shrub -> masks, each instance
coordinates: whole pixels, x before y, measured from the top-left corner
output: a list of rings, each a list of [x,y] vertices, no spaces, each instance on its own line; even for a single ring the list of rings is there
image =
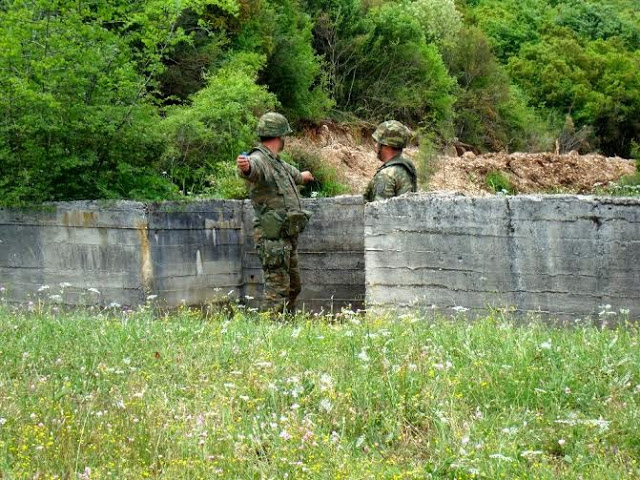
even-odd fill
[[[431,179],[438,169],[439,148],[438,147],[434,135],[425,131],[420,137],[419,145],[420,145],[418,153],[416,157],[416,162],[419,184],[427,189]]]
[[[283,152],[282,156],[285,160],[297,167],[300,171],[309,170],[313,175],[315,180],[305,185],[301,191],[301,194],[306,197],[330,197],[348,193],[349,189],[342,181],[339,173],[333,166],[328,166],[318,151],[311,148],[296,145],[289,147],[287,152]]]
[[[171,107],[163,124],[163,130],[169,142],[162,158],[163,167],[173,181],[180,186],[183,194],[207,194],[222,198],[231,191],[235,197],[241,189],[242,181],[235,178],[235,158],[241,152],[246,150],[256,141],[255,130],[258,116],[267,111],[274,109],[277,103],[275,96],[267,91],[265,87],[256,84],[258,71],[264,63],[264,57],[254,54],[241,53],[231,56],[229,61],[208,77],[207,86],[192,97],[192,105]]]
[[[51,200],[68,200],[116,197],[132,198],[138,196],[156,198],[171,190],[170,184],[153,170],[153,163],[162,150],[163,142],[156,128],[160,119],[146,91],[146,79],[136,71],[136,63],[124,40],[97,22],[86,21],[79,6],[71,8],[62,2],[55,11],[40,5],[11,5],[0,10],[0,23],[12,27],[0,29],[0,162],[1,204],[34,203]]]
[[[500,171],[496,170],[491,170],[487,175],[485,180],[487,185],[494,193],[498,193],[515,194],[516,191],[506,174]]]

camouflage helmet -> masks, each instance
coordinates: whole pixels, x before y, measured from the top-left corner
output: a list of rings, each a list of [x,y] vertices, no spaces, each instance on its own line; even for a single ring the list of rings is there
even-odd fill
[[[257,135],[260,137],[283,137],[292,133],[292,131],[286,118],[282,115],[275,112],[270,112],[261,116],[258,122],[257,129]]]
[[[407,144],[410,133],[408,128],[401,123],[395,120],[389,120],[379,124],[372,136],[377,143],[400,149],[404,148]]]

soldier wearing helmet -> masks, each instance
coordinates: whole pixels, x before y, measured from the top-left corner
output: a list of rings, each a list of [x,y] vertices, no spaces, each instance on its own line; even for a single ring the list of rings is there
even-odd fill
[[[236,160],[239,176],[247,181],[250,187],[250,198],[255,211],[254,228],[254,238],[264,274],[264,294],[263,307],[274,312],[292,311],[301,288],[297,251],[298,236],[305,227],[310,215],[307,211],[303,210],[297,186],[315,179],[309,171],[301,171],[279,159],[279,153],[283,150],[286,136],[292,133],[287,119],[279,113],[271,112],[262,116],[258,121],[257,134],[261,143],[248,154],[241,154]]]
[[[417,191],[417,176],[415,167],[411,161],[401,154],[406,145],[409,137],[409,131],[407,127],[395,120],[389,120],[379,124],[372,136],[377,143],[377,156],[383,163],[370,182],[364,195],[367,202],[386,199],[406,193]]]

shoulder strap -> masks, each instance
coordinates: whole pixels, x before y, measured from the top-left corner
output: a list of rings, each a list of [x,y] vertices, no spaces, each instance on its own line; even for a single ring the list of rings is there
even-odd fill
[[[381,170],[388,167],[397,166],[402,166],[409,174],[411,179],[412,185],[412,191],[417,192],[417,173],[414,166],[405,159],[401,157],[392,160],[384,164],[380,169]]]

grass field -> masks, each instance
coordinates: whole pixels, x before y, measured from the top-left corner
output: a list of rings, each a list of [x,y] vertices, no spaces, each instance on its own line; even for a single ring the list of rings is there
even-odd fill
[[[572,327],[557,328],[534,321],[522,325],[497,313],[475,321],[404,315],[361,316],[347,311],[335,317],[303,316],[281,324],[248,312],[209,314],[184,308],[169,314],[156,312],[149,306],[134,312],[83,311],[63,312],[36,306],[18,309],[0,303],[0,479],[278,478],[301,479],[616,479],[640,477],[640,373],[639,329],[609,311],[623,326],[604,329],[580,320]]]

